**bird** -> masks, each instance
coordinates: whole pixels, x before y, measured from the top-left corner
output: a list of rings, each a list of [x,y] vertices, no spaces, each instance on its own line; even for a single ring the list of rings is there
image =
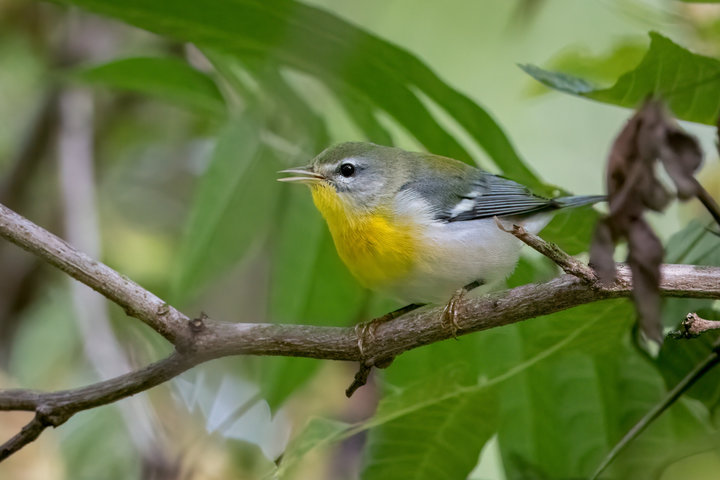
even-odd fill
[[[364,287],[409,304],[405,309],[429,303],[443,305],[452,310],[464,293],[481,285],[496,285],[511,274],[519,259],[522,242],[513,235],[499,228],[495,218],[506,219],[536,234],[549,223],[554,213],[562,209],[592,204],[606,199],[600,195],[547,198],[533,194],[526,186],[454,159],[429,153],[416,152],[365,142],[346,142],[329,147],[316,156],[309,165],[279,171],[288,175],[277,180],[309,185],[314,204],[326,221],[338,254],[351,273]],[[457,332],[455,313],[450,313]]]

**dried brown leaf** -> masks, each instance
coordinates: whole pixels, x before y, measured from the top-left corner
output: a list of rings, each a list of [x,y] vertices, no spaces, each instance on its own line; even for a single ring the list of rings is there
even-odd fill
[[[666,113],[662,103],[650,99],[628,122],[614,142],[608,159],[607,184],[609,211],[608,217],[598,224],[591,250],[591,260],[601,280],[612,280],[616,274],[613,259],[614,244],[624,239],[628,241],[629,251],[627,260],[633,273],[634,298],[641,328],[648,338],[661,342],[662,336],[660,320],[659,269],[663,256],[663,249],[661,243],[643,217],[646,210],[663,211],[672,197],[658,178],[655,171],[658,160],[662,163],[676,187],[678,198],[685,199],[698,195],[699,185],[693,176],[702,161],[702,153],[696,139],[679,128]]]
[[[702,162],[702,152],[696,139],[684,132],[678,130],[674,131],[668,131],[666,135],[666,146],[669,148],[662,148],[660,152],[660,157],[665,168],[676,187],[678,198],[685,200],[696,196],[699,190],[699,184],[694,176],[695,171],[697,170]]]

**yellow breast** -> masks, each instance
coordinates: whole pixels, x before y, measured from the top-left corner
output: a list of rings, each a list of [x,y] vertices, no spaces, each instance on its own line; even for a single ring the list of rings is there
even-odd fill
[[[366,287],[374,289],[380,288],[404,277],[412,269],[415,262],[417,247],[413,233],[413,226],[406,222],[398,221],[389,211],[383,210],[359,214],[350,210],[332,187],[321,185],[313,185],[311,190],[315,205],[326,220],[337,250],[340,257],[354,276]]]

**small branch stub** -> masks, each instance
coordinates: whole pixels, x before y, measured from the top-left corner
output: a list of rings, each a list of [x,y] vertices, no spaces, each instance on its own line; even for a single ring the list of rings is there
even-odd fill
[[[696,337],[707,331],[720,329],[720,321],[707,320],[699,317],[696,313],[692,312],[687,314],[686,319],[681,324],[681,328],[670,334],[675,338],[683,339],[682,338],[688,339]]]
[[[203,312],[201,312],[200,317],[194,318],[189,321],[190,328],[193,333],[197,334],[201,332],[205,329],[205,322],[209,317]]]
[[[353,381],[349,387],[345,390],[346,397],[350,398],[354,393],[358,389],[366,384],[370,373],[372,369],[372,366],[367,365],[364,363],[360,363],[359,369],[356,373]]]

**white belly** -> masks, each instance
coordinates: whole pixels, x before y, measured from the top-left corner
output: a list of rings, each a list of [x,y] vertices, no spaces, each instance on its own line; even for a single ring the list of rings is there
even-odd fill
[[[478,281],[485,285],[491,285],[505,279],[514,269],[519,257],[522,242],[512,235],[501,230],[497,226],[493,218],[445,223],[435,223],[427,225],[425,238],[423,244],[427,246],[422,258],[403,282],[392,285],[386,293],[408,303],[446,303],[455,291],[473,282]],[[536,233],[548,223],[551,215],[537,215],[529,218],[505,220],[506,224],[517,223],[523,224],[527,230]]]

